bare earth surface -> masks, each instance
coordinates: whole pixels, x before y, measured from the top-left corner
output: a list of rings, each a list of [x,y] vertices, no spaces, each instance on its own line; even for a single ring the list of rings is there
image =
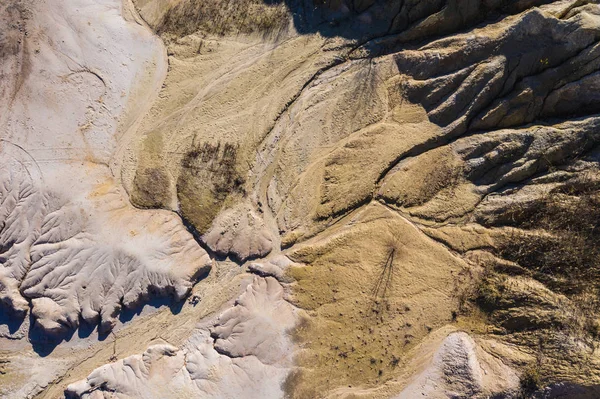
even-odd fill
[[[0,5],[0,397],[15,398],[597,398],[600,394],[600,272],[600,6],[594,1],[399,0],[277,1],[249,0],[9,0]]]

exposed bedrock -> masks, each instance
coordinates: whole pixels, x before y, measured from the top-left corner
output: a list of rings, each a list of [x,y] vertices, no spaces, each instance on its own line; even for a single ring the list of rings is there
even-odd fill
[[[561,19],[546,10],[535,9],[444,39],[437,40],[416,49],[370,60],[349,61],[328,70],[311,83],[288,110],[289,118],[283,118],[274,128],[260,151],[259,159],[277,159],[272,178],[264,173],[269,182],[266,194],[283,236],[282,243],[287,245],[323,227],[315,227],[367,203],[385,177],[403,168],[400,162],[450,143],[465,134],[475,134],[451,145],[445,152],[450,164],[438,168],[434,154],[430,155],[432,172],[447,185],[443,173],[460,184],[463,174],[489,192],[541,172],[553,165],[561,164],[594,148],[598,139],[595,126],[596,92],[592,83],[599,67],[594,54],[599,36],[597,6],[574,8]],[[450,184],[452,190],[461,189],[462,214],[474,207],[485,190]],[[582,85],[576,100],[568,103],[548,100],[570,85]],[[520,93],[529,93],[540,100],[515,102]],[[437,208],[432,211],[436,220],[449,217]],[[255,175],[262,176],[260,160]],[[427,179],[424,184],[430,192],[433,188]],[[479,148],[479,152],[467,149],[470,145]],[[315,137],[314,130],[324,133]],[[392,189],[387,195],[398,195]],[[412,184],[403,191],[411,191]]]
[[[284,397],[283,386],[291,365],[292,347],[287,331],[296,324],[296,311],[283,297],[283,286],[272,277],[256,277],[233,306],[222,313],[210,332],[200,329],[180,348],[165,344],[153,345],[141,355],[135,355],[101,367],[92,372],[85,380],[69,385],[65,392],[67,397],[82,398],[99,398],[111,395],[127,398],[187,398],[191,396],[207,398],[269,398]]]
[[[478,133],[458,139],[451,144],[401,161],[382,181],[377,195],[388,203],[405,209],[414,216],[437,221],[458,220],[468,216],[478,206],[475,218],[481,221],[490,201],[497,203],[497,196],[490,195],[497,192],[512,193],[511,186],[525,183],[531,178],[538,177],[557,167],[565,167],[579,157],[584,157],[579,162],[579,170],[593,168],[593,160],[584,161],[586,154],[594,149],[600,141],[598,133],[599,117],[591,116],[570,121],[560,121],[552,125],[546,124]],[[565,171],[561,174],[551,173],[546,182],[555,178],[559,181],[577,173]],[[529,199],[533,199],[532,195],[543,195],[543,190],[535,194],[534,187],[542,188],[537,184],[523,190],[529,194]],[[497,211],[498,216],[509,218],[510,214]],[[415,181],[414,176],[420,176],[422,180]],[[439,160],[445,161],[440,165]]]
[[[0,79],[0,269],[0,295],[4,311],[12,309],[22,317],[29,309],[36,323],[45,333],[58,334],[74,330],[82,322],[100,325],[100,330],[106,333],[112,329],[122,308],[135,308],[154,295],[172,295],[176,301],[184,298],[198,279],[210,271],[211,259],[185,228],[176,214],[166,211],[141,210],[133,208],[113,172],[119,168],[117,160],[121,145],[129,139],[128,131],[160,86],[163,72],[162,45],[147,29],[133,21],[129,10],[119,1],[99,2],[92,0],[81,0],[71,3],[16,1],[0,6],[0,18],[3,27],[0,33],[0,69],[7,78]]]
[[[23,317],[29,308],[28,302],[22,297],[20,290],[21,283],[28,273],[30,266],[30,249],[39,236],[48,201],[40,191],[41,177],[40,172],[32,159],[21,148],[0,140],[0,153],[2,157],[0,168],[1,177],[0,194],[0,224],[1,250],[0,263],[2,267],[0,274],[0,287],[1,299],[7,309],[11,309]]]
[[[368,397],[499,397],[575,395],[600,381],[599,263],[600,7],[595,1],[397,0],[270,1],[254,0],[135,0],[141,20],[127,2],[80,0],[68,3],[51,0],[0,5],[0,21],[17,19],[0,39],[0,93],[0,301],[22,317],[28,310],[45,332],[57,334],[90,322],[109,332],[123,309],[134,309],[156,294],[184,298],[198,279],[213,271],[197,288],[177,323],[159,311],[122,327],[164,331],[126,350],[108,352],[109,343],[86,346],[84,368],[71,367],[59,384],[72,397]],[[248,287],[237,284],[246,271],[257,274]]]
[[[140,12],[159,33],[185,36],[198,31],[215,34],[253,33],[280,35],[288,30],[291,18],[294,30],[301,34],[318,33],[326,37],[340,36],[362,43],[376,38],[374,49],[379,53],[392,51],[396,43],[417,41],[433,37],[445,36],[470,27],[487,20],[494,20],[506,15],[516,14],[535,6],[552,2],[548,0],[471,0],[467,1],[449,0],[432,0],[428,1],[410,0],[278,0],[271,1],[257,0],[244,0],[233,3],[218,0],[208,3],[197,0],[180,0],[173,2],[162,0],[136,0]]]
[[[268,4],[253,0],[213,7],[193,0],[184,0],[171,5],[161,1],[139,2],[140,11],[170,43],[173,78],[167,81],[165,103],[147,125],[145,142],[137,151],[137,171],[130,183],[136,204],[180,209],[212,250],[244,261],[287,246],[322,229],[323,220],[333,219],[369,201],[378,182],[399,160],[446,143],[467,132],[520,126],[537,121],[588,115],[595,113],[598,25],[597,5],[585,2],[409,1],[328,2],[309,4],[302,1]],[[228,238],[217,240],[225,219],[232,220],[231,208],[244,210],[248,217],[234,235],[249,243],[252,230],[262,237],[244,251],[232,249]],[[271,43],[254,46],[238,43],[217,47],[218,39],[199,37],[198,32],[225,34],[241,33],[275,35]],[[257,78],[259,69],[271,67],[274,86]],[[196,116],[192,117],[166,103],[174,98]],[[215,87],[248,87],[241,96],[233,96],[230,89],[215,91]],[[201,60],[210,59],[215,68],[205,71]],[[265,25],[250,23],[263,12]],[[294,32],[284,29],[287,18],[291,18]],[[185,78],[191,73],[204,75],[197,79]],[[184,86],[187,92],[178,95],[175,88]],[[557,100],[578,93],[572,101]],[[300,47],[297,33],[306,34]],[[409,50],[402,50],[403,43],[410,43]],[[316,31],[326,38],[309,35]],[[286,62],[272,63],[286,56]],[[153,192],[148,186],[160,186]]]
[[[110,179],[95,186],[88,197],[67,200],[64,195],[45,189],[43,182],[34,180],[29,170],[37,168],[32,159],[27,157],[22,163],[4,161],[10,158],[6,151],[2,151],[3,159],[0,169],[4,177],[0,196],[2,207],[1,231],[3,239],[2,268],[2,299],[5,304],[20,312],[26,312],[31,302],[31,311],[38,324],[46,331],[54,334],[76,328],[82,320],[93,324],[101,322],[100,329],[106,333],[112,328],[121,308],[134,308],[153,295],[172,294],[176,301],[183,299],[191,288],[192,283],[209,272],[211,262],[207,254],[196,244],[175,215],[163,211],[159,214],[129,209],[122,192],[115,188]],[[13,145],[2,143],[3,149]],[[144,226],[144,232],[135,226]]]
[[[435,353],[429,366],[419,375],[394,399],[409,399],[418,397],[441,398],[457,397],[462,398],[486,398],[493,397],[516,398],[518,391],[518,377],[515,372],[500,361],[484,351],[477,345],[469,335],[463,332],[456,332],[447,336]]]
[[[423,104],[431,121],[443,127],[450,137],[457,136],[467,131],[486,130],[523,125],[538,120],[578,115],[588,115],[598,111],[597,84],[600,65],[599,27],[600,13],[597,6],[580,8],[562,19],[535,9],[518,16],[507,18],[491,26],[431,43],[417,50],[402,52],[395,56],[400,71],[411,77],[408,81],[400,81],[409,101]]]

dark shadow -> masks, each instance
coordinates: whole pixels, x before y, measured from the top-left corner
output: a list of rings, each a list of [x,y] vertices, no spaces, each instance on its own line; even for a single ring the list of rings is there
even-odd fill
[[[172,314],[176,315],[180,313],[185,303],[185,299],[176,303],[171,296],[164,296],[162,297],[154,297],[140,305],[132,309],[128,309],[124,308],[121,312],[119,316],[119,321],[122,323],[126,323],[130,321],[135,317],[141,315],[143,311],[146,307],[156,309],[163,307],[168,307]]]
[[[387,292],[390,287],[392,280],[393,276],[394,262],[395,248],[392,248],[387,258],[386,259],[381,272],[373,288],[372,293],[374,300],[381,299],[386,299]]]
[[[227,256],[225,255],[214,252],[209,246],[205,244],[200,233],[192,223],[184,217],[184,215],[180,212],[175,212],[181,220],[184,226],[201,248],[213,259],[219,262],[227,260]],[[206,275],[202,275],[195,279],[196,282],[199,281],[208,275],[207,271]]]
[[[15,312],[5,304],[2,302],[0,302],[0,325],[6,325],[8,328],[10,334],[15,334],[21,327],[26,318],[26,315],[22,315]]]
[[[552,384],[540,390],[533,393],[529,398],[536,399],[557,399],[561,398],[578,399],[595,399],[600,398],[600,385],[589,385],[589,386],[567,382],[561,382]]]
[[[65,331],[56,335],[51,335],[42,329],[40,327],[35,321],[34,317],[30,313],[29,318],[30,324],[28,337],[34,351],[41,357],[45,357],[52,353],[59,344],[66,341],[70,341],[75,331],[74,329],[65,329]]]
[[[493,3],[483,0],[468,1],[460,0],[262,0],[271,5],[284,3],[293,16],[294,29],[301,34],[312,34],[317,33],[325,37],[340,37],[355,40],[357,46],[376,39],[381,40],[374,49],[374,55],[380,55],[392,51],[397,51],[400,44],[417,43],[470,29],[480,24],[497,21],[507,16],[522,12],[530,8],[548,3],[551,0],[528,0],[517,2],[497,2]],[[435,22],[431,22],[434,15]]]
[[[95,331],[99,324],[95,323],[89,323],[84,320],[80,317],[80,323],[77,332],[79,338],[87,338]]]
[[[454,33],[471,28],[478,24],[493,21],[551,1],[549,0],[525,0],[516,2],[477,0],[468,1],[462,0],[261,0],[266,5],[286,5],[287,12],[282,12],[263,10],[263,18],[257,18],[251,11],[257,0],[240,0],[224,8],[223,3],[216,2],[209,4],[200,0],[187,0],[174,5],[154,26],[158,33],[169,32],[181,37],[198,31],[211,34],[226,34],[235,33],[236,29],[241,33],[262,33],[265,37],[278,38],[287,31],[288,26],[286,13],[292,14],[294,29],[301,34],[319,34],[326,38],[341,37],[352,40],[357,47],[376,38],[384,41],[376,45],[378,54],[385,53],[388,46],[421,41]]]
[[[29,316],[30,326],[28,336],[30,342],[34,350],[39,356],[44,357],[52,353],[57,346],[63,342],[69,342],[77,332],[77,338],[84,339],[89,337],[96,332],[98,341],[103,341],[111,335],[112,331],[98,331],[99,323],[89,323],[80,318],[78,329],[67,328],[62,332],[55,334],[49,334],[38,325],[31,314]],[[152,296],[150,300],[145,301],[138,306],[131,309],[123,308],[119,315],[119,322],[124,324],[130,321],[135,317],[141,315],[144,309],[148,307],[155,309],[163,307],[168,307],[173,315],[180,313],[185,303],[185,299],[177,302],[173,299],[172,295],[165,295],[163,296]],[[4,311],[0,316],[0,323],[9,325],[11,332],[18,330],[23,321],[13,318]]]
[[[382,1],[374,1],[372,5],[363,9],[354,7],[354,1],[304,0],[283,0],[293,16],[294,29],[301,34],[309,34],[318,33],[325,37],[342,37],[359,41],[365,41],[370,38],[382,36],[387,34],[395,12],[397,13],[402,3],[400,0]],[[387,7],[388,11],[385,16],[377,12],[383,7]],[[268,3],[276,3],[276,1],[264,1]]]

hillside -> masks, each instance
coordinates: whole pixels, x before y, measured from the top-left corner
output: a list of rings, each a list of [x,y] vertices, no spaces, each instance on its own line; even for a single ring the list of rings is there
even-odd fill
[[[0,12],[0,396],[48,398],[592,398],[600,397],[600,228],[600,4],[583,0],[90,0],[8,0]]]

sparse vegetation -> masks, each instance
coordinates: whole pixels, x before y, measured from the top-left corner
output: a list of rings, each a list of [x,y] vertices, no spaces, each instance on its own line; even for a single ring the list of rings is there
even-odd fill
[[[177,182],[177,193],[183,216],[201,233],[207,230],[215,217],[231,196],[244,196],[244,181],[238,169],[237,160],[238,146],[229,143],[212,145],[208,143],[203,143],[191,149],[182,160],[182,171]]]
[[[541,379],[540,374],[538,369],[534,364],[524,370],[520,378],[520,398],[526,398],[530,396],[530,395],[541,387]]]
[[[452,301],[437,300],[440,292],[452,293],[452,274],[462,270],[447,253],[438,250],[401,219],[390,215],[387,209],[380,206],[371,206],[361,217],[342,229],[340,234],[314,245],[299,246],[291,255],[292,259],[302,264],[288,268],[288,275],[295,281],[292,303],[309,314],[311,323],[303,322],[294,335],[295,342],[304,349],[297,360],[304,373],[295,380],[293,398],[317,397],[312,392],[325,392],[348,385],[372,387],[394,378],[407,363],[407,354],[431,332],[450,322],[453,305]],[[422,317],[425,311],[420,301],[408,301],[412,294],[427,302],[427,317]],[[421,251],[426,244],[430,254],[424,258]]]
[[[281,2],[267,2],[263,0],[183,0],[170,8],[156,28],[159,33],[168,33],[183,36],[199,31],[203,33],[222,35],[240,33],[249,34],[253,33],[270,34],[276,34],[282,31],[289,25],[289,13],[286,6]]]
[[[386,183],[386,189],[381,191],[381,195],[386,202],[405,207],[421,206],[431,200],[443,190],[454,190],[460,183],[463,176],[463,166],[458,158],[447,148],[443,147],[429,151],[414,159],[406,165],[406,170],[393,173]]]
[[[490,312],[497,308],[502,295],[502,291],[504,290],[503,279],[500,275],[494,273],[488,270],[482,277],[476,289],[476,295],[475,300],[483,311]]]
[[[137,206],[144,208],[164,208],[168,206],[170,193],[169,192],[171,184],[165,171],[157,167],[151,167],[137,171],[133,181],[134,185],[133,189],[130,195],[133,203]]]
[[[504,258],[513,261],[534,272],[534,277],[546,284],[552,289],[568,295],[577,294],[591,285],[600,288],[600,211],[600,182],[589,176],[573,182],[547,194],[545,197],[526,206],[516,205],[510,211],[514,226],[518,227],[499,248],[498,254]]]
[[[505,225],[512,228],[494,254],[517,265],[511,268],[501,261],[483,265],[485,269],[475,289],[464,296],[472,298],[463,302],[474,304],[486,314],[488,320],[507,341],[527,346],[537,358],[535,364],[529,366],[522,372],[520,397],[527,398],[557,374],[562,364],[578,364],[583,370],[587,367],[583,354],[587,350],[595,351],[600,330],[600,321],[597,317],[600,306],[599,295],[600,289],[600,183],[597,174],[591,174],[568,181],[550,191],[543,197],[533,201],[516,203],[505,210],[502,216]],[[541,362],[542,358],[553,359],[548,362]],[[532,278],[544,284],[536,283]]]

